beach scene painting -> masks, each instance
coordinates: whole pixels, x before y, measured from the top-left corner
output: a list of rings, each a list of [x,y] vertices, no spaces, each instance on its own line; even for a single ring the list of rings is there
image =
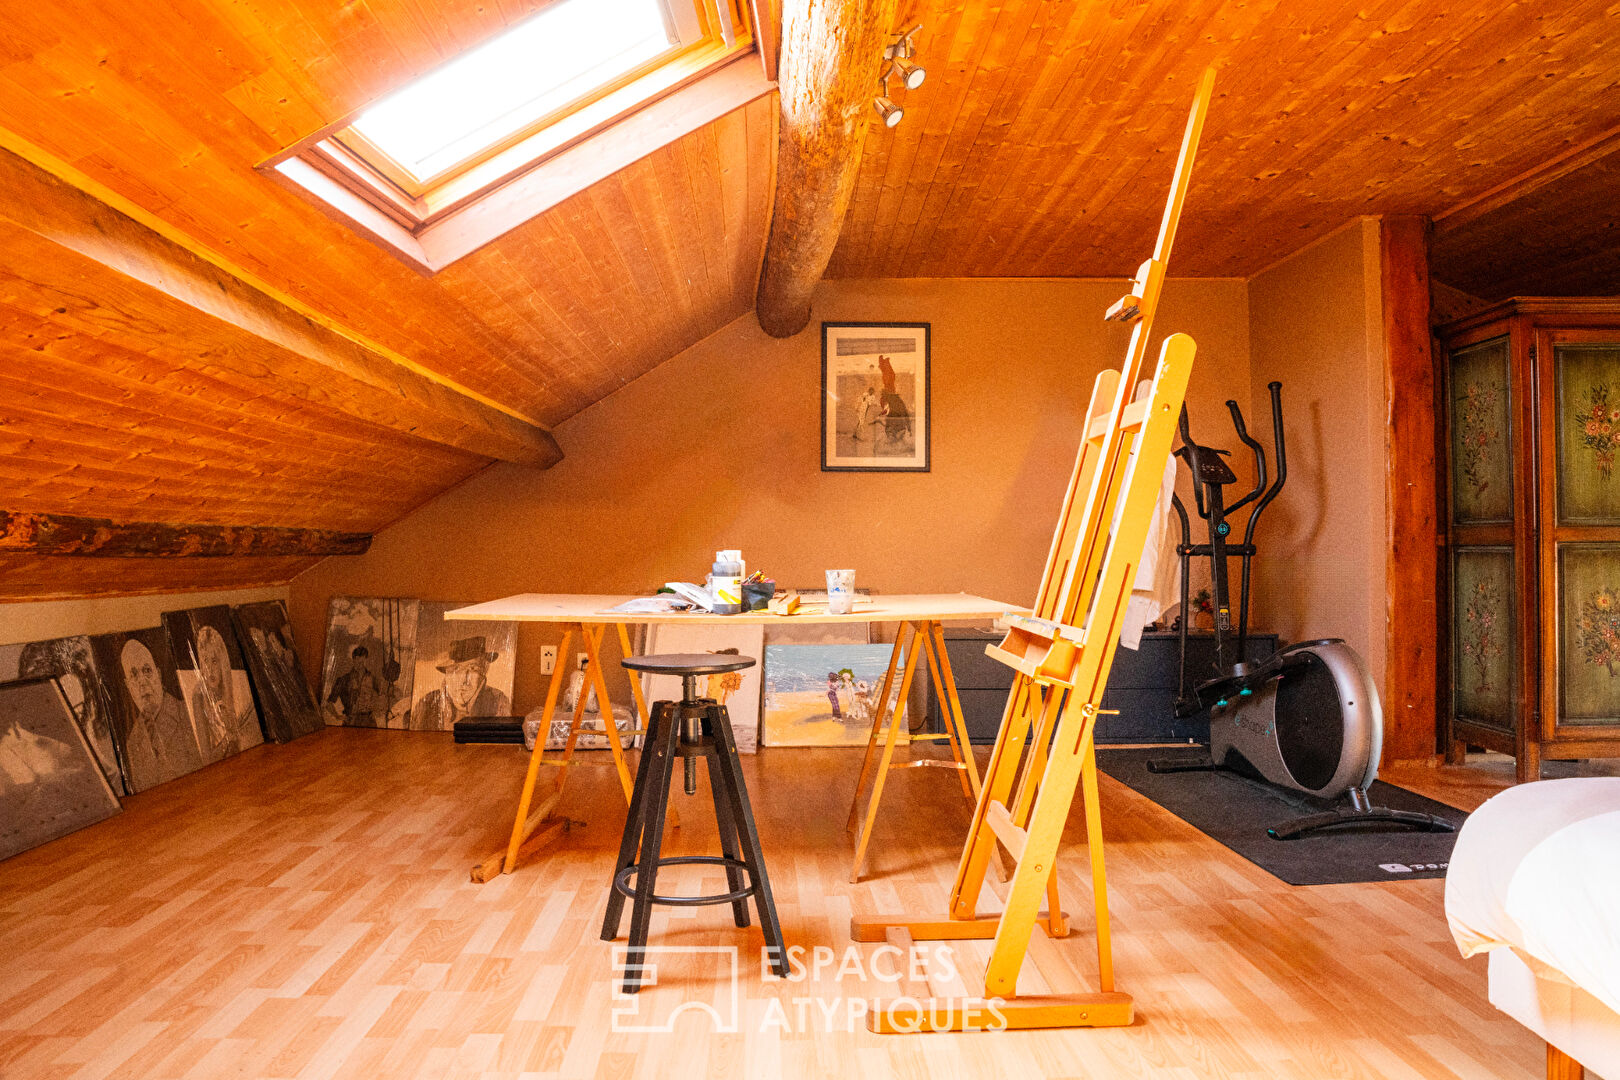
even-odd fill
[[[866,746],[893,647],[886,644],[812,644],[808,645],[766,645],[763,738],[765,746]],[[891,692],[890,708],[899,697],[899,670],[905,662],[902,655]]]

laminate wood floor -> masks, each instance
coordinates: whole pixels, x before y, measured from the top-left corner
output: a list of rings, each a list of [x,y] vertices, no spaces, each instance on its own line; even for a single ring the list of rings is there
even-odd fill
[[[652,943],[722,949],[669,958],[657,985],[628,1002],[613,1000],[610,946],[597,937],[625,805],[609,769],[578,769],[562,807],[578,823],[555,853],[482,887],[468,882],[469,867],[503,838],[525,763],[514,747],[452,746],[447,735],[331,729],[287,746],[265,746],[130,800],[119,817],[0,864],[0,1075],[7,1079],[125,1077],[772,1077],[951,1078],[1046,1077],[1530,1078],[1542,1075],[1543,1044],[1487,1004],[1484,960],[1461,961],[1443,925],[1441,881],[1289,888],[1104,775],[1101,779],[1119,983],[1137,999],[1138,1021],[1126,1029],[955,1035],[872,1036],[851,1002],[899,994],[868,945],[847,953],[850,911],[942,910],[969,814],[951,775],[921,768],[893,773],[867,881],[850,886],[845,822],[857,751],[768,750],[746,764],[787,942],[828,948],[820,977],[787,982],[760,977],[758,927],[737,931],[725,908],[658,909]],[[1079,812],[1074,813],[1061,884],[1077,933],[1057,943],[1088,981],[1095,971]],[[1385,777],[1467,809],[1507,783],[1511,769],[1398,769]],[[683,1012],[666,1034],[614,1030],[627,1023],[656,1024],[691,999],[730,1010],[728,945],[742,945],[735,1033],[715,1033],[710,1016]],[[712,816],[700,799],[681,798],[683,826],[666,845],[670,854],[712,850]],[[694,866],[660,877],[660,891],[720,891],[720,874]]]

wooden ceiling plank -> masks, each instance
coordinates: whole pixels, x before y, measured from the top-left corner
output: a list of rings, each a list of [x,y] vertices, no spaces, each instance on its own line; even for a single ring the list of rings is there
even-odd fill
[[[406,368],[380,352],[331,331],[8,151],[0,153],[0,215],[6,222],[8,269],[21,278],[30,268],[15,264],[24,242],[38,258],[34,273],[46,268],[96,292],[62,300],[86,317],[135,320],[200,342],[227,343],[321,403],[381,424],[494,458],[547,467],[562,456],[549,432]]]
[[[870,109],[885,37],[894,29],[895,0],[788,0],[784,5],[779,87],[782,119],[771,224],[756,303],[756,317],[766,333],[779,337],[793,336],[809,322],[811,294],[830,261],[856,181],[865,129],[864,112]]]

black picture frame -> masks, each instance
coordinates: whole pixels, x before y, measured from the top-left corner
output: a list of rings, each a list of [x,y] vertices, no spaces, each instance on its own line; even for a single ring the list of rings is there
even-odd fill
[[[821,470],[825,472],[931,472],[931,324],[926,322],[870,322],[824,321],[821,325],[821,401],[820,416]],[[839,395],[837,381],[867,380],[866,390],[851,402],[852,394]],[[902,334],[870,334],[863,331],[906,331]],[[910,401],[903,383],[910,378]],[[864,364],[870,370],[848,370]],[[894,342],[888,347],[877,347],[883,342]],[[869,447],[873,453],[857,453]],[[898,364],[893,357],[906,358]]]

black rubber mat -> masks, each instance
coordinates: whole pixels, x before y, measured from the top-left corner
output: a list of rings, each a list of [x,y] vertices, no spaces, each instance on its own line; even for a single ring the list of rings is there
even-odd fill
[[[1289,840],[1275,840],[1266,833],[1273,826],[1332,807],[1318,800],[1227,771],[1154,773],[1147,770],[1148,761],[1199,758],[1198,747],[1097,749],[1098,768],[1281,880],[1294,885],[1334,884],[1444,877],[1457,833],[1428,833],[1404,828],[1340,826]],[[1377,780],[1369,791],[1374,806],[1432,814],[1460,826],[1468,814],[1407,790]]]

